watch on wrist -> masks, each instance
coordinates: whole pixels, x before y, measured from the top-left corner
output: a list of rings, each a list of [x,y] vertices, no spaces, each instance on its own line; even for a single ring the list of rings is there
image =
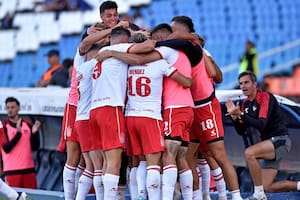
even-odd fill
[[[241,112],[239,116],[238,115],[238,119],[242,120],[243,115],[244,117],[244,112]]]

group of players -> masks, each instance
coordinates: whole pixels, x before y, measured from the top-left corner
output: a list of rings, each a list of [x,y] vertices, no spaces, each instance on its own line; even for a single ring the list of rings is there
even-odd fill
[[[172,199],[178,178],[183,199],[209,199],[209,182],[211,170],[221,200],[227,199],[225,181],[233,200],[241,200],[237,176],[234,168],[226,155],[223,139],[224,135],[220,104],[215,95],[214,83],[220,83],[222,79],[222,74],[212,57],[203,47],[204,43],[203,39],[195,33],[192,20],[185,16],[178,16],[173,18],[171,24],[158,24],[151,32],[135,29],[136,27],[128,22],[118,20],[117,5],[114,1],[104,1],[100,7],[100,14],[102,21],[90,27],[84,36],[77,50],[74,60],[74,68],[69,96],[66,104],[62,132],[62,139],[66,141],[67,159],[63,172],[65,199],[85,199],[93,184],[97,199],[113,200],[118,199],[118,187],[120,191],[120,171],[123,152],[128,155],[130,163],[130,191],[131,199]],[[201,163],[197,167],[199,157]]]

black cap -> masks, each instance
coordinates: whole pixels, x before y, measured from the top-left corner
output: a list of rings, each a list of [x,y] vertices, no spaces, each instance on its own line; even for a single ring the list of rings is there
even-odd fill
[[[59,56],[59,51],[54,49],[50,49],[52,50],[49,50],[47,54],[44,55],[50,57],[55,55],[58,56]]]

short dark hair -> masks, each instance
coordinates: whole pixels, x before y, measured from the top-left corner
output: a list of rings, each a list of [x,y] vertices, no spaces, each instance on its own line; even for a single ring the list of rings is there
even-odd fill
[[[171,33],[173,32],[171,26],[169,24],[165,23],[160,23],[162,24],[159,24],[153,28],[152,32],[151,30],[151,35],[152,35],[157,32],[160,31],[167,31]]]
[[[9,102],[16,102],[17,105],[20,106],[20,102],[14,97],[8,97],[7,99],[6,97],[5,104],[7,104]]]
[[[118,7],[117,3],[114,1],[106,1],[102,3],[99,8],[100,14],[102,14],[105,10],[112,9],[117,9]]]
[[[189,32],[195,32],[194,26],[193,22],[191,18],[187,16],[175,16],[177,17],[173,17],[171,21],[173,22],[173,21],[175,22],[183,25],[189,29]]]
[[[240,78],[244,76],[249,75],[252,82],[257,82],[257,78],[255,74],[251,71],[243,71],[245,72],[241,72],[238,77],[238,80],[240,80]]]
[[[110,36],[111,34],[111,38],[112,37],[120,35],[127,35],[129,38],[131,35],[129,30],[124,28],[120,26],[118,27],[117,27],[113,29],[112,30]]]

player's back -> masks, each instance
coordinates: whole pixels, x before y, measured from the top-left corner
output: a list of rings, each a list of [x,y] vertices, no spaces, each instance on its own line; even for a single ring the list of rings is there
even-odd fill
[[[126,107],[126,116],[140,116],[149,117],[157,119],[161,119],[161,111],[163,83],[163,76],[169,76],[177,70],[164,60],[160,60],[151,62],[144,65],[130,66],[128,70],[128,101]]]

